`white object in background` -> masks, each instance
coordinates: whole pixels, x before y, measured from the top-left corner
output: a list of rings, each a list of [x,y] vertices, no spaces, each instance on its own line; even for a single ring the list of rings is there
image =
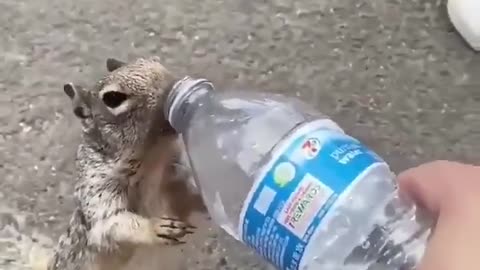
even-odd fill
[[[480,50],[480,0],[449,0],[447,6],[448,12],[450,19],[457,30],[470,45],[476,50]]]

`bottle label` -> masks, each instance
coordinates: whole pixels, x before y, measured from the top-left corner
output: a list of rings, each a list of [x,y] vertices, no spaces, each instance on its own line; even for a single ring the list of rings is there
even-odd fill
[[[355,139],[347,135],[330,120],[320,120],[306,124],[279,145],[272,155],[271,161],[261,169],[243,207],[240,219],[239,230],[242,241],[281,270],[294,270],[301,269],[305,263],[303,256],[311,238],[319,231],[325,222],[329,212],[334,211],[336,202],[340,196],[347,194],[346,190],[361,178],[362,174],[377,163],[385,163],[379,156]]]

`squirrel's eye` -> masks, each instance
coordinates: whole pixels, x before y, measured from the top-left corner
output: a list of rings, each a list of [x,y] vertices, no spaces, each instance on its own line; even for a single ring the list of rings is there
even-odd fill
[[[128,97],[126,94],[119,92],[115,91],[111,91],[103,94],[102,99],[106,106],[110,107],[111,108],[115,108],[121,105]]]

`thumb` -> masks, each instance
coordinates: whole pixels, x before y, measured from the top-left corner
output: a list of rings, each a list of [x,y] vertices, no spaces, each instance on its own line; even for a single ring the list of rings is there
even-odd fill
[[[446,201],[448,201],[452,194],[456,189],[454,186],[456,178],[465,173],[465,169],[470,166],[455,162],[445,161],[435,161],[429,163],[423,164],[419,166],[405,171],[399,174],[397,178],[401,194],[406,197],[414,201],[417,206],[426,210],[431,214],[436,216],[439,212]]]

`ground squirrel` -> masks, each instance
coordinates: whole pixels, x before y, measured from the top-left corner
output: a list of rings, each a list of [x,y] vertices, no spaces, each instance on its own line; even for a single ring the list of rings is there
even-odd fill
[[[171,210],[176,206],[166,200],[165,189],[169,181],[186,177],[179,164],[180,153],[177,135],[165,119],[163,112],[163,104],[168,92],[176,81],[175,77],[163,67],[157,57],[140,59],[128,64],[112,59],[107,60],[108,74],[89,90],[70,83],[64,85],[64,91],[72,101],[74,114],[81,120],[83,131],[83,140],[78,149],[76,163],[77,175],[74,196],[76,206],[65,234],[61,236],[52,258],[49,263],[48,270],[67,270],[116,269],[127,261],[137,247],[141,245],[169,245],[182,243],[180,239],[192,231],[193,227],[179,219],[179,214]]]

